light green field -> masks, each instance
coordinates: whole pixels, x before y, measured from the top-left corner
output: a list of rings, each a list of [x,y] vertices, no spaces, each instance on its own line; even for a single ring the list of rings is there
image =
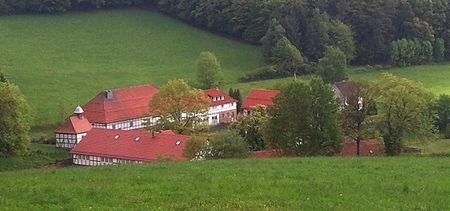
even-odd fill
[[[389,72],[397,76],[402,77],[421,83],[423,86],[437,95],[444,94],[450,94],[450,64],[437,64],[433,65],[426,65],[409,67],[401,68],[396,68],[390,69],[386,71],[378,71],[362,72],[350,71],[349,75],[351,79],[360,80],[372,81],[377,79],[381,77],[384,72]]]
[[[33,109],[36,119],[35,124],[49,131],[79,104],[83,104],[100,91],[110,88],[151,83],[160,86],[170,79],[183,78],[193,82],[196,74],[196,60],[200,51],[211,51],[215,53],[222,64],[226,83],[234,83],[247,72],[263,65],[262,55],[258,47],[225,38],[190,26],[156,12],[135,9],[88,12],[78,12],[55,16],[8,16],[0,17],[0,64],[2,71],[6,72],[8,78],[19,85]]]
[[[448,158],[429,158],[409,157],[387,158],[300,158],[228,160],[193,162],[168,162],[139,165],[100,167],[91,168],[85,167],[58,169],[30,170],[14,172],[0,172],[0,208],[8,210],[59,210],[63,209],[74,210],[122,210],[126,209],[149,210],[330,210],[450,210],[450,202],[447,198],[450,194],[450,170]]]

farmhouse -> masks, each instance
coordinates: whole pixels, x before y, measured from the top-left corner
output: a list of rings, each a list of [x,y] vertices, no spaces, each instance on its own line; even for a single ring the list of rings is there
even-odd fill
[[[277,96],[280,92],[279,90],[258,89],[251,89],[248,94],[247,98],[243,101],[242,110],[244,115],[248,115],[250,114],[252,109],[258,105],[266,106],[270,106],[273,105],[273,98]]]
[[[189,136],[179,135],[171,131],[155,132],[150,132],[138,130],[130,130],[106,129],[94,128],[88,132],[81,142],[76,145],[71,151],[74,164],[96,166],[100,165],[123,164],[149,162],[161,159],[176,160],[186,160],[183,156],[183,151],[185,144],[189,140]]]
[[[360,97],[362,91],[362,87],[360,83],[353,81],[341,81],[343,82],[338,82],[334,83],[333,87],[333,91],[337,99],[338,98],[340,102],[340,107],[342,108],[345,106],[349,105],[348,100],[352,97],[358,97],[358,103],[360,108],[362,108],[363,100],[361,96]]]
[[[236,118],[237,114],[237,102],[238,101],[227,95],[222,91],[218,89],[210,89],[203,91],[205,95],[210,98],[211,102],[210,108],[208,112],[208,121],[209,125],[225,124],[233,122]]]
[[[154,123],[154,119],[149,112],[149,103],[154,95],[159,91],[154,85],[143,85],[132,87],[120,88],[112,90],[107,90],[100,93],[83,106],[87,119],[91,122],[94,128],[120,129],[125,130],[139,129],[144,128],[146,122]]]

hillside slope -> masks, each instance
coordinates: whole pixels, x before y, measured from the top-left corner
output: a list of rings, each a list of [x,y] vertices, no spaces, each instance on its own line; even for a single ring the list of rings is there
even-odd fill
[[[114,10],[68,13],[61,15],[10,16],[0,17],[0,66],[10,79],[21,87],[34,111],[37,120],[35,124],[41,126],[54,125],[72,111],[77,104],[83,104],[101,90],[117,87],[151,83],[162,86],[168,79],[184,78],[194,82],[196,73],[196,60],[200,51],[211,51],[215,53],[222,64],[226,82],[235,82],[239,77],[263,64],[262,56],[258,47],[234,41],[190,26],[156,12],[136,9]]]
[[[447,158],[430,158],[410,157],[388,158],[322,158],[300,158],[228,160],[193,162],[165,162],[142,165],[116,166],[88,168],[82,167],[5,172],[0,173],[2,180],[0,187],[0,207],[7,209],[90,209],[112,209],[212,210],[348,210],[450,210],[450,202],[447,198],[450,194],[450,171]]]

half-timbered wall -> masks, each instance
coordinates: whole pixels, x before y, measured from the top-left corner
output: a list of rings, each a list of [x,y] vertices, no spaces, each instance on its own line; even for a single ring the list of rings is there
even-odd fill
[[[75,144],[79,143],[84,136],[86,136],[86,133],[76,134],[70,134],[60,133],[56,133],[55,135],[56,143],[56,147],[59,148],[66,148],[70,149],[74,147]]]
[[[76,165],[81,165],[94,166],[105,165],[126,164],[144,163],[142,162],[144,161],[129,160],[110,157],[103,157],[99,156],[87,155],[73,154],[73,163]]]
[[[144,118],[140,118],[128,120],[117,122],[105,124],[95,123],[93,123],[93,127],[96,128],[114,129],[129,130],[140,129],[145,127],[149,119],[152,124],[155,122],[155,119],[151,117],[142,117]]]

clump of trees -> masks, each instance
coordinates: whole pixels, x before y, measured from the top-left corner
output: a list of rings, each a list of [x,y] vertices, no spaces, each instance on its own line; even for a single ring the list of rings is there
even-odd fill
[[[238,112],[242,109],[241,108],[243,101],[242,96],[239,88],[235,89],[230,88],[229,91],[229,96],[238,101],[237,104],[237,110]]]
[[[445,138],[450,138],[450,96],[448,95],[440,95],[436,103],[435,108],[437,114],[436,119],[436,125],[441,133],[443,133]]]
[[[443,43],[439,42],[435,45],[433,50],[433,46],[430,41],[410,40],[404,39],[400,39],[402,40],[395,41],[391,43],[390,54],[390,59],[392,64],[398,66],[406,66],[422,64],[426,64],[430,63],[435,60],[439,62],[442,58],[440,47],[442,47]],[[432,55],[436,55],[435,59]]]
[[[204,114],[208,111],[210,104],[210,99],[205,96],[201,90],[191,88],[182,78],[177,80],[172,80],[162,87],[158,93],[153,96],[149,110],[157,118],[157,122],[153,125],[149,125],[148,130],[173,130],[183,134],[190,134],[200,132],[208,128],[207,122],[204,121]]]
[[[266,149],[267,145],[264,140],[263,136],[263,132],[264,126],[267,122],[268,118],[267,108],[263,106],[258,106],[252,109],[252,114],[244,116],[245,115],[239,115],[236,121],[231,125],[231,129],[235,130],[242,136],[249,147],[251,151],[257,151]]]
[[[269,117],[263,133],[264,139],[270,147],[287,151],[292,151],[302,155],[323,155],[332,154],[340,150],[341,137],[340,128],[338,122],[338,103],[334,96],[330,86],[325,84],[321,79],[315,78],[308,84],[297,81],[295,81],[282,87],[280,94],[274,100],[274,106],[269,108]]]
[[[433,95],[411,81],[403,78],[399,78],[390,74],[385,74],[384,77],[377,82],[371,88],[371,94],[376,101],[378,116],[378,126],[384,141],[385,145],[386,154],[391,155],[400,155],[403,145],[403,141],[406,136],[415,136],[424,139],[431,139],[435,138],[435,130],[433,118]]]
[[[197,79],[201,88],[205,89],[216,88],[222,85],[223,81],[223,77],[220,63],[215,55],[211,52],[201,52],[199,56],[199,58],[197,62]]]
[[[21,155],[27,151],[30,141],[29,134],[31,118],[29,107],[24,97],[17,86],[8,82],[2,73],[0,73],[0,156]]]

